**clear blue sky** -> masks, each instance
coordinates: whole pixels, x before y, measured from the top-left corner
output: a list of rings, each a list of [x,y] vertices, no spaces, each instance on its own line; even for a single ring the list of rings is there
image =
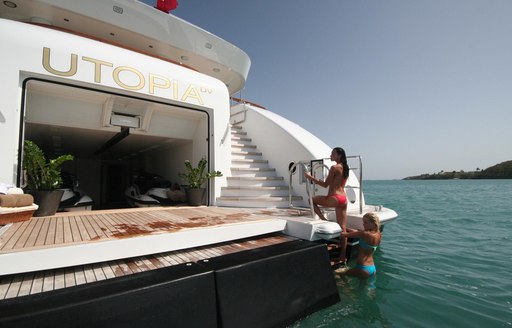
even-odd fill
[[[331,0],[313,1],[299,0],[257,1],[225,0],[221,1],[179,0],[179,6],[172,14],[203,28],[243,49],[251,57],[252,65],[242,97],[257,103],[295,122],[319,137],[332,147],[341,146],[350,154],[363,156],[366,179],[400,179],[407,176],[443,171],[483,169],[512,158],[512,0]]]

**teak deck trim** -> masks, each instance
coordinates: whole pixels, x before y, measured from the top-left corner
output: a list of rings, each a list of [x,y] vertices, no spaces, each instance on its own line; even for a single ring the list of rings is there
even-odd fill
[[[256,248],[282,243],[297,239],[278,233],[255,237],[212,245],[131,258],[50,270],[0,276],[0,300],[35,294],[113,278],[189,262],[195,262],[214,257]]]
[[[276,213],[270,211],[209,207],[170,207],[166,208],[154,208],[60,213],[52,217],[36,218],[25,222],[15,223],[0,236],[0,275],[28,272],[87,264],[171,251],[217,243],[280,231],[285,228],[286,222],[276,217]]]

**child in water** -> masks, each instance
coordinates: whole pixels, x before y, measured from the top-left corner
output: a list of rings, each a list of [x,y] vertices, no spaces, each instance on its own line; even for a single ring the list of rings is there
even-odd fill
[[[359,245],[357,263],[355,267],[348,270],[336,270],[336,272],[358,277],[367,278],[376,275],[376,269],[373,258],[373,254],[374,252],[380,244],[382,236],[380,230],[380,219],[376,213],[366,213],[363,217],[363,222],[364,230],[358,230],[347,228],[347,232],[342,232],[340,236],[342,238],[359,238]]]

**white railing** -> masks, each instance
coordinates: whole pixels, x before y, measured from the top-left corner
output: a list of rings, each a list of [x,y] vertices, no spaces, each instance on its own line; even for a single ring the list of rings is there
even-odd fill
[[[292,208],[301,210],[306,209],[302,207],[298,207],[293,204],[293,189],[292,176],[296,173],[297,167],[303,169],[299,171],[299,179],[303,178],[300,175],[302,173],[308,171],[307,163],[303,161],[297,161],[299,162],[294,162],[290,164],[289,169],[289,185],[288,183],[289,191],[289,207]],[[311,183],[306,179],[306,192],[308,196],[310,208],[311,212],[314,218],[314,210],[312,198],[315,190],[311,191]]]
[[[312,199],[315,193],[315,188],[311,188],[311,183],[303,177],[303,173],[309,171],[314,172],[320,168],[329,170],[330,168],[324,163],[325,159],[330,161],[329,157],[316,160],[308,161],[299,161],[291,163],[289,167],[289,207],[301,209],[293,204],[293,184],[292,177],[299,166],[303,171],[299,173],[299,179],[304,179],[301,181],[305,182],[306,188],[306,192],[308,196],[311,210],[313,214],[314,211]],[[363,212],[363,173],[362,158],[359,154],[353,156],[347,156],[347,160],[352,159],[358,160],[358,167],[349,167],[353,171],[358,170],[359,174],[358,178],[359,182],[359,186],[345,186],[345,188],[359,189],[359,211],[361,215]]]

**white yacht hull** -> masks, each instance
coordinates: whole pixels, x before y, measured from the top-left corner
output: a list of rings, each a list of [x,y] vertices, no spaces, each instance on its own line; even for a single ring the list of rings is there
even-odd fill
[[[332,148],[296,124],[274,113],[244,103],[230,108],[230,95],[244,86],[250,63],[246,54],[230,44],[191,24],[132,0],[99,0],[77,1],[55,0],[9,0],[0,4],[0,42],[2,46],[0,116],[0,144],[2,151],[0,182],[20,187],[25,185],[23,170],[23,141],[32,139],[48,154],[72,153],[75,160],[65,168],[80,177],[81,186],[100,208],[115,208],[108,213],[61,213],[0,229],[1,288],[10,292],[0,294],[13,299],[0,301],[0,325],[38,327],[43,323],[53,327],[70,317],[65,307],[51,308],[56,301],[66,303],[66,295],[76,289],[66,288],[69,278],[77,273],[108,271],[109,263],[139,257],[129,263],[144,262],[156,254],[172,266],[182,262],[183,266],[201,267],[200,272],[208,275],[211,315],[223,323],[240,317],[232,313],[244,313],[243,320],[231,326],[243,326],[249,313],[256,313],[251,324],[256,326],[269,310],[266,305],[280,302],[276,313],[285,313],[279,321],[272,321],[266,326],[282,326],[339,300],[326,249],[323,245],[286,237],[283,232],[309,241],[337,235],[336,223],[316,222],[311,215],[297,217],[297,207],[308,208],[312,193],[323,194],[325,190],[309,190],[302,178],[304,169],[315,159],[328,167],[332,163],[322,160]],[[221,171],[223,176],[205,182],[207,207],[124,209],[126,195],[141,206],[147,194],[125,192],[140,172],[152,172],[180,185],[185,161],[196,163],[203,158],[207,159],[207,171]],[[205,260],[187,256],[188,248],[227,242],[238,244],[242,238],[251,238],[269,234],[294,239],[270,251],[265,247],[220,259],[214,248]],[[396,213],[385,208],[366,205],[361,187],[362,176],[351,171],[347,184],[349,226],[358,227],[361,217],[360,208],[381,213],[384,224],[396,218]],[[60,285],[64,291],[40,289],[25,299],[17,296],[32,293],[27,277],[47,277],[49,270],[64,273]],[[109,326],[113,323],[91,314],[101,310],[104,298],[92,299],[87,313],[78,289],[77,316],[85,312],[91,326]],[[117,288],[124,282],[139,279],[138,271],[122,265],[119,270],[104,278],[107,285]],[[154,298],[149,298],[145,309],[141,311],[139,287],[144,284],[129,287],[137,318],[154,318]],[[277,295],[247,300],[247,295],[257,294],[270,278],[272,282],[268,291],[280,290]],[[236,305],[223,314],[225,303],[216,303],[224,295]],[[152,263],[147,265],[149,272],[141,280],[152,279],[159,271]],[[125,309],[114,301],[115,311],[106,314],[122,317]],[[179,297],[170,304],[162,301],[166,308],[183,308]],[[104,291],[83,280],[84,290]],[[227,286],[218,286],[222,275],[232,268],[233,276],[223,275]],[[180,250],[180,262],[175,262],[170,253]],[[326,293],[308,303],[320,288]],[[232,290],[233,277],[242,284]],[[209,259],[220,266],[208,269]],[[258,254],[268,253],[263,263]],[[117,274],[128,276],[119,282]],[[236,295],[241,289],[251,292]],[[240,208],[232,213],[227,207]],[[296,172],[288,171],[298,164]],[[263,271],[271,272],[261,279]],[[50,307],[46,313],[40,306]],[[25,224],[33,227],[24,231]]]

